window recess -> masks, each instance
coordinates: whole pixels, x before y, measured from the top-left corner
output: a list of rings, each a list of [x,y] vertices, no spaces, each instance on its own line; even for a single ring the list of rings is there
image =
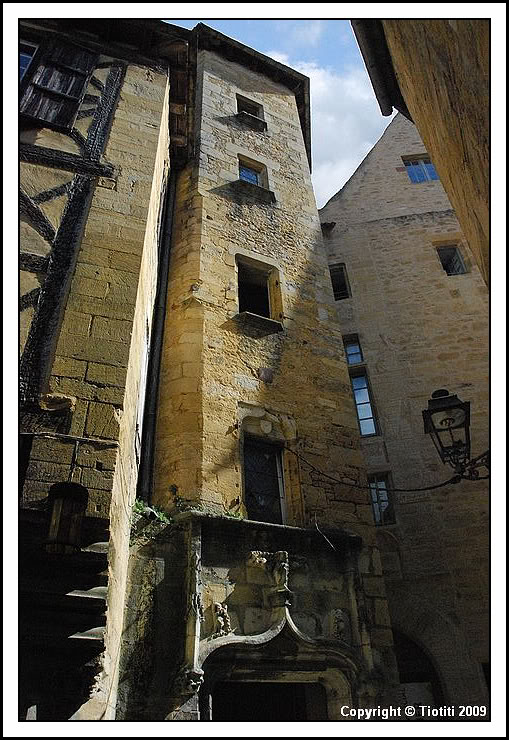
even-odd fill
[[[351,376],[351,381],[357,413],[360,431],[361,436],[372,436],[378,433],[371,395],[366,372],[363,371]]]
[[[257,103],[237,94],[237,119],[254,130],[263,131],[267,130],[267,122],[264,120],[263,107]]]
[[[26,64],[21,83],[20,102],[20,113],[25,118],[51,128],[66,131],[72,128],[85,93],[88,82],[96,63],[97,54],[80,47],[56,40],[49,45],[40,47],[31,59],[27,62],[26,54],[22,59],[20,51],[20,66]]]
[[[357,336],[353,336],[349,337],[344,337],[344,343],[345,353],[348,365],[356,365],[364,362],[363,354],[359,340]]]
[[[20,75],[20,81],[24,76],[34,57],[38,47],[37,44],[28,41],[20,40],[19,45],[19,53]]]
[[[460,251],[456,246],[445,246],[437,248],[438,257],[445,272],[449,276],[468,273]]]
[[[395,523],[394,511],[390,495],[388,489],[390,489],[390,479],[389,474],[385,473],[368,476],[368,484],[370,488],[371,502],[376,526],[381,526]]]
[[[237,256],[238,309],[240,316],[247,320],[256,320],[265,319],[261,323],[270,332],[282,331],[283,310],[279,271],[275,267],[244,256]]]
[[[248,518],[257,521],[282,524],[285,518],[284,492],[282,458],[282,450],[278,445],[266,443],[252,437],[244,437],[243,469],[244,475],[244,497]]]
[[[336,301],[352,297],[351,291],[348,280],[345,263],[334,264],[329,266],[330,275],[333,289],[334,297]]]
[[[417,155],[413,157],[402,157],[409,178],[412,183],[418,183],[435,180],[440,180],[434,166],[427,155]]]
[[[238,165],[239,179],[232,184],[237,190],[245,194],[253,196],[257,200],[268,203],[275,202],[276,199],[274,193],[269,188],[267,169],[264,165],[255,161],[239,155],[238,160]]]

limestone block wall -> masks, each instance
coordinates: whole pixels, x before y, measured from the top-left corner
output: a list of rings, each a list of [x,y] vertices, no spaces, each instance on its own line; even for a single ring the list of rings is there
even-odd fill
[[[115,177],[96,179],[79,248],[55,335],[45,354],[47,380],[41,390],[68,405],[71,411],[66,439],[36,443],[29,465],[24,499],[42,499],[53,481],[71,479],[86,486],[90,494],[87,515],[108,518],[115,452],[126,395],[126,376],[128,364],[133,377],[140,377],[139,359],[147,342],[146,318],[150,323],[156,276],[155,241],[160,193],[151,197],[153,179],[159,187],[163,178],[156,170],[164,167],[162,158],[154,173],[167,81],[166,75],[130,64],[126,71],[103,159],[115,167]],[[33,199],[40,192],[72,180],[72,173],[23,162],[21,166],[21,185]],[[22,222],[22,250],[43,255],[50,253],[50,247],[24,216]],[[43,128],[35,138],[25,131],[22,138],[60,151],[62,136]],[[61,197],[40,205],[44,213],[57,229],[66,205],[66,197]],[[143,307],[134,330],[133,325],[137,302]],[[136,406],[138,399],[137,390],[133,389],[128,401]],[[101,69],[96,74],[106,79],[108,70]],[[44,452],[38,449],[49,445],[52,449]],[[53,462],[51,471],[44,461]],[[75,452],[75,439],[81,440]]]
[[[360,340],[380,433],[360,440],[369,474],[389,473],[392,486],[401,489],[431,486],[449,478],[453,470],[443,466],[429,437],[423,433],[422,411],[434,390],[445,387],[471,403],[471,432],[473,456],[489,448],[488,389],[488,291],[439,181],[413,185],[405,172],[397,172],[401,155],[419,144],[415,127],[398,115],[346,186],[320,211],[323,222],[337,222],[325,240],[330,263],[345,263],[352,296],[336,302],[338,323],[344,335],[356,334]],[[487,571],[488,567],[488,489],[485,481],[465,482],[433,491],[393,494],[396,524],[377,528],[393,623],[430,651],[450,697],[483,697],[484,688],[479,665],[488,661]],[[448,277],[435,252],[439,245],[458,244],[469,272]],[[423,614],[434,627],[422,632]],[[381,188],[380,173],[385,172],[385,186]],[[446,630],[450,639],[439,641]],[[457,627],[464,638],[454,635]]]
[[[168,290],[168,317],[161,382],[156,499],[161,504],[172,505],[171,486],[176,486],[181,497],[209,505],[218,512],[235,510],[243,513],[240,462],[239,403],[248,403],[273,415],[286,414],[294,423],[287,436],[293,441],[299,440],[312,457],[337,446],[337,470],[348,468],[356,472],[359,462],[354,412],[345,379],[343,357],[329,346],[337,330],[325,262],[321,249],[321,234],[293,95],[279,85],[210,53],[201,51],[198,68],[199,160],[193,170],[181,173]],[[249,256],[280,271],[283,331],[260,334],[255,327],[242,328],[236,320],[238,311],[236,256]],[[267,167],[268,185],[277,198],[273,205],[236,191],[239,152]],[[237,92],[263,105],[268,131],[261,134],[245,127],[235,118]],[[311,484],[303,496],[311,510],[324,514],[328,504],[315,495]],[[184,455],[175,448],[177,436],[189,446]],[[272,370],[272,380],[260,380],[260,368]]]
[[[418,20],[409,19],[403,20],[383,20],[384,31],[400,87],[412,117],[436,165],[444,186],[454,207],[466,238],[485,281],[489,281],[489,115],[490,23],[488,19]]]

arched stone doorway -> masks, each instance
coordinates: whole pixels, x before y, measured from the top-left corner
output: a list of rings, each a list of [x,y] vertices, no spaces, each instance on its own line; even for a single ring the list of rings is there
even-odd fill
[[[406,703],[424,705],[435,707],[445,704],[444,694],[438,673],[431,659],[421,647],[407,636],[397,630],[393,630],[394,648],[400,680],[401,689]]]
[[[199,696],[199,713],[201,721],[334,721],[345,719],[341,715],[341,706],[353,706],[359,671],[352,657],[324,646],[307,644],[299,639],[299,635],[287,624],[279,634],[268,642],[258,646],[247,646],[239,643],[219,648],[209,655],[203,664],[204,677]]]

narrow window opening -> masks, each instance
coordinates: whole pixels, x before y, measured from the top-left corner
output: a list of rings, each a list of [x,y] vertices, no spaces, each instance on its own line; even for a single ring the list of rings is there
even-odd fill
[[[363,354],[358,337],[353,337],[345,338],[344,343],[345,350],[347,362],[348,365],[354,365],[359,364],[364,362]]]
[[[282,524],[284,515],[282,461],[281,448],[276,445],[267,443],[245,436],[244,443],[244,487],[245,503],[249,519],[266,522]]]
[[[377,434],[375,418],[368,381],[366,373],[360,373],[351,377],[352,387],[355,401],[361,436],[369,436]]]
[[[417,183],[439,179],[438,175],[433,164],[428,156],[417,156],[413,157],[403,157],[403,161],[409,178],[412,183]]]
[[[329,267],[334,296],[335,301],[351,297],[351,293],[346,271],[346,268],[344,264],[337,264]]]
[[[263,119],[263,110],[262,106],[246,98],[237,95],[237,113],[245,113],[256,118]]]
[[[467,272],[464,261],[458,248],[454,246],[450,246],[448,247],[442,247],[437,249],[438,255],[443,268],[447,275],[451,276],[452,275],[464,274]]]
[[[29,66],[32,61],[35,54],[37,50],[37,45],[33,43],[21,40],[20,39],[19,46],[20,77],[20,81],[22,79]]]
[[[238,282],[239,312],[248,312],[271,318],[268,279],[268,272],[240,262],[238,264]]]
[[[252,183],[256,185],[260,185],[260,173],[251,167],[241,163],[239,165],[239,178],[244,181]]]
[[[390,488],[388,473],[369,476],[368,480],[371,496],[371,503],[375,521],[375,525],[380,526],[395,523],[394,511],[391,499],[387,489]]]

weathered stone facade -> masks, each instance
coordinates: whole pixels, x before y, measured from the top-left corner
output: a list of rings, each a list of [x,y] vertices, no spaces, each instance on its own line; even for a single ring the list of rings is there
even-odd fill
[[[371,512],[361,462],[355,416],[334,308],[295,94],[261,70],[254,71],[209,50],[201,50],[197,62],[196,138],[200,149],[178,179],[159,392],[153,501],[175,516],[175,525],[132,557],[128,605],[130,629],[124,652],[118,718],[207,719],[205,692],[211,695],[233,656],[253,681],[268,680],[249,667],[248,651],[271,656],[273,681],[328,683],[333,696],[341,684],[345,702],[384,702],[396,680],[390,625]],[[243,445],[247,436],[273,443],[281,449],[285,495],[283,525],[250,522],[245,495]],[[271,317],[243,314],[239,306],[239,266],[245,259],[277,275],[271,288]],[[266,130],[254,130],[237,116],[237,96],[249,99],[262,108]],[[154,642],[160,600],[172,603],[171,646]],[[239,157],[266,167],[265,187],[248,186],[239,179]],[[280,556],[289,576],[280,593],[262,566]],[[289,675],[287,650],[275,640],[285,629],[295,645],[295,671]],[[334,624],[339,611],[345,614],[349,643],[337,639]],[[329,718],[341,719],[337,699],[328,708]],[[137,692],[138,681],[146,682],[147,692]],[[147,593],[155,595],[147,616]],[[260,568],[252,564],[259,552]],[[324,553],[315,559],[314,548]]]
[[[430,295],[405,327],[404,346],[389,326],[400,314],[402,290],[389,277],[399,264],[407,265],[404,305],[412,305],[419,284],[408,279],[414,262],[430,270],[430,254],[415,251],[415,238],[425,234],[433,246],[463,238],[438,182],[423,184],[418,208],[395,150],[422,144],[397,120],[391,125],[390,148],[377,147],[325,212],[337,224],[326,240],[331,257],[349,260],[353,293],[368,285],[362,303],[335,304],[310,176],[309,79],[200,24],[191,32],[158,22],[28,21],[24,28],[28,49],[38,48],[22,88],[25,97],[35,70],[42,69],[33,88],[51,111],[56,88],[66,105],[78,105],[68,127],[24,114],[21,135],[22,402],[21,425],[22,665],[21,718],[43,720],[214,720],[223,697],[245,685],[287,687],[305,720],[342,720],[341,706],[370,707],[401,703],[387,588],[402,632],[431,631],[445,653],[453,635],[471,637],[480,624],[473,600],[481,588],[484,528],[480,506],[470,532],[480,564],[473,578],[466,574],[459,529],[478,487],[462,483],[446,501],[438,495],[398,502],[397,558],[375,525],[366,476],[403,449],[425,465],[410,476],[408,465],[392,470],[402,487],[428,478],[437,468],[414,420],[414,407],[443,381],[442,367],[428,361],[430,341],[450,342],[439,362],[451,360],[450,336],[437,321],[436,301]],[[387,352],[378,358],[385,436],[361,441],[342,341],[344,331],[366,332],[366,357],[381,333]],[[432,286],[451,314],[464,311],[454,334],[458,354],[484,321],[484,288],[472,270],[466,284],[442,295],[448,279],[437,273]],[[475,449],[486,433],[481,410],[484,344],[479,339],[468,354]],[[460,665],[466,685],[451,683],[449,700],[475,696],[470,655]],[[389,400],[401,384],[401,366],[412,370],[413,400]],[[87,82],[81,96],[70,97],[59,88],[68,73]],[[255,486],[246,460],[255,447],[262,463]],[[263,509],[269,459],[272,466],[271,509]],[[452,536],[446,548],[437,531],[440,516]],[[356,249],[359,239],[384,247],[367,253]],[[446,377],[456,388],[462,371],[458,364]],[[86,60],[87,72],[70,63],[68,53]],[[372,284],[372,262],[388,284]],[[395,186],[389,192],[385,175],[393,165]],[[429,515],[430,531],[419,524],[424,510]],[[432,606],[424,612],[422,594],[431,594]],[[485,660],[485,645],[478,644],[477,660]],[[473,608],[457,607],[461,597]]]
[[[352,22],[383,113],[389,116],[393,107],[411,116],[439,173],[443,185],[454,208],[466,239],[485,282],[489,285],[490,265],[490,26],[490,18],[430,19],[405,19],[364,20]]]
[[[434,485],[450,478],[451,470],[443,467],[428,436],[423,434],[422,412],[433,390],[445,387],[471,403],[472,455],[477,456],[489,447],[488,388],[488,292],[440,181],[411,182],[401,158],[426,152],[415,127],[399,113],[345,186],[320,211],[322,222],[336,225],[326,231],[325,243],[330,264],[345,263],[352,296],[336,302],[338,323],[345,338],[358,337],[377,419],[377,434],[360,439],[369,475],[388,474],[394,489],[411,489]],[[488,482],[463,482],[433,491],[393,493],[395,523],[377,528],[393,628],[407,635],[426,650],[439,675],[445,703],[486,703],[486,687],[480,666],[489,662],[488,599]],[[448,276],[440,263],[436,248],[453,244],[460,249],[467,273]]]

